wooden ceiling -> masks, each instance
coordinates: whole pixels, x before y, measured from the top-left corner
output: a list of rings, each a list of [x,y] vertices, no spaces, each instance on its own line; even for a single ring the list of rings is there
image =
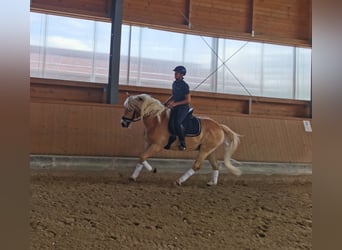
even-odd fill
[[[158,29],[182,32],[192,34],[213,36],[216,37],[237,39],[295,46],[312,47],[312,40],[311,23],[312,21],[311,0],[148,0],[144,1],[140,0],[123,0],[123,23],[156,28]],[[106,21],[110,21],[111,11],[111,0],[31,0],[31,11],[78,17],[82,18]]]

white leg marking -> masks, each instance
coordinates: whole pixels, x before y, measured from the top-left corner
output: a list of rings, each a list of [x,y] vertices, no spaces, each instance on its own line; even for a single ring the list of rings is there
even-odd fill
[[[136,180],[136,179],[139,175],[142,169],[143,169],[143,165],[139,163],[138,162],[133,173],[131,176],[132,179],[135,180]]]
[[[177,183],[180,185],[184,182],[196,172],[191,168],[192,169],[190,169],[186,172],[178,179]]]
[[[214,185],[217,185],[218,178],[219,174],[219,170],[213,170],[211,177],[211,180],[206,184],[210,186]]]
[[[152,171],[153,169],[151,165],[150,165],[146,160],[142,163],[143,165],[148,171]]]

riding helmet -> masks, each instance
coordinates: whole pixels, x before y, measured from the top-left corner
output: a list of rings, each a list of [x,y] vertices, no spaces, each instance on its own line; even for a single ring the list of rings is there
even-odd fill
[[[177,66],[172,70],[179,73],[180,73],[184,75],[186,75],[186,68],[183,66]]]

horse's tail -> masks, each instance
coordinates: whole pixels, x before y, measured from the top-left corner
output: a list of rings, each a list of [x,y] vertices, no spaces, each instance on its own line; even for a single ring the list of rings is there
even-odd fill
[[[224,149],[224,164],[230,172],[231,171],[234,175],[239,176],[241,175],[241,170],[237,168],[231,164],[231,157],[233,153],[234,153],[238,146],[240,141],[239,137],[240,135],[235,132],[225,125],[224,124],[220,124],[225,134]]]

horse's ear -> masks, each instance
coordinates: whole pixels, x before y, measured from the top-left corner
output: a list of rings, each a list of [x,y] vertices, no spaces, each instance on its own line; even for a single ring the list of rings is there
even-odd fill
[[[126,92],[126,96],[130,96],[129,92]]]

